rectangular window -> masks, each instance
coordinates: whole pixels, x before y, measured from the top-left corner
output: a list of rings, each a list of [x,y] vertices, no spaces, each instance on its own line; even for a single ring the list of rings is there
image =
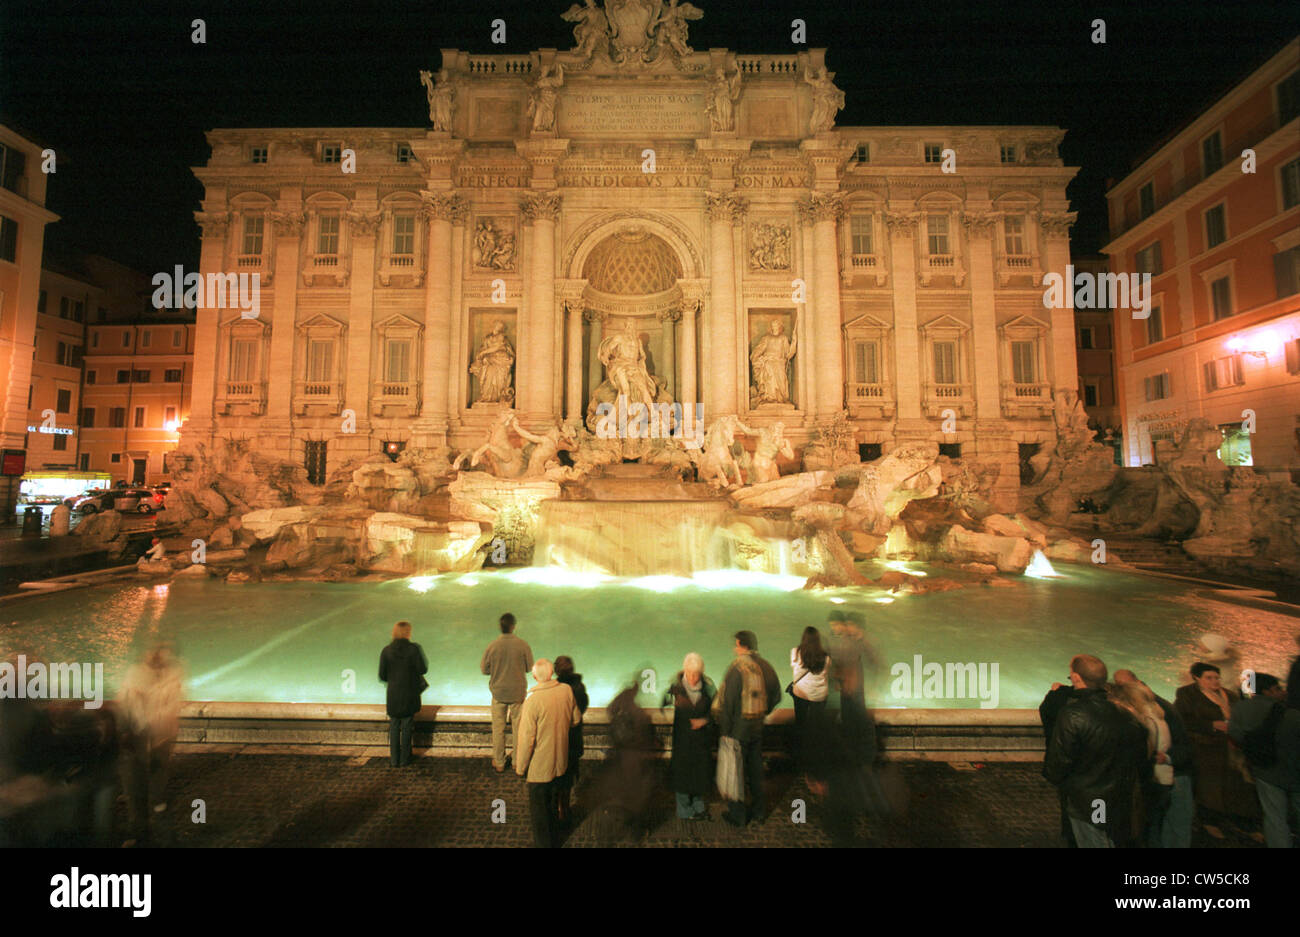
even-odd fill
[[[1275,282],[1278,299],[1300,292],[1300,247],[1296,247],[1275,254],[1274,259]]]
[[[321,162],[326,163],[337,163],[341,162],[341,153],[342,147],[338,144],[321,144]]]
[[[0,146],[0,185],[14,192],[18,192],[19,182],[24,173],[26,154],[15,149],[5,146]]]
[[[406,144],[399,144],[397,148],[397,163],[408,163],[414,161],[414,155],[410,146]]]
[[[395,215],[393,219],[393,230],[394,234],[393,249],[393,255],[412,255],[414,251],[415,227],[415,215]]]
[[[1017,149],[1015,145],[1004,145],[1000,146],[1000,161],[1004,164],[1011,164],[1017,162]]]
[[[868,144],[860,144],[855,147],[852,161],[858,163],[866,163],[870,161],[870,152]]]
[[[927,218],[928,250],[930,255],[945,255],[949,253],[948,233],[949,229],[949,220],[946,214],[929,214]]]
[[[147,348],[151,347],[152,334],[150,329],[143,329],[141,335],[141,348]]]
[[[264,218],[260,216],[253,216],[244,218],[242,254],[247,255],[261,255],[263,251]]]
[[[0,216],[0,259],[11,262],[15,262],[18,237],[18,227],[17,222],[7,217]]]
[[[149,383],[151,378],[151,372],[148,370],[134,370],[132,378],[134,383]]]
[[[309,483],[315,485],[324,485],[326,477],[327,453],[327,441],[321,440],[305,440],[304,445],[304,466],[306,470]]]
[[[174,329],[172,332],[172,347],[177,348],[181,347],[182,341],[182,329]]]
[[[136,407],[134,413],[134,420],[133,424],[135,428],[142,428],[145,424],[145,407]]]
[[[100,335],[98,331],[94,331],[91,335],[91,342],[92,348],[98,348]]]
[[[1094,328],[1090,326],[1080,327],[1079,336],[1079,348],[1085,350],[1090,350],[1094,348]]]
[[[1022,256],[1026,254],[1025,243],[1025,217],[1021,215],[1008,215],[1004,217],[1005,247],[1006,254],[1010,256]]]
[[[934,383],[945,385],[952,385],[957,383],[956,353],[956,343],[949,341],[933,342]]]
[[[82,452],[79,457],[79,469],[84,472],[90,470],[90,454]]]
[[[254,146],[250,148],[250,162],[257,164],[264,164],[268,162],[269,146]]]
[[[1300,115],[1300,70],[1293,73],[1277,85],[1277,89],[1279,120],[1279,126],[1285,125],[1295,118]]]
[[[61,387],[55,396],[54,409],[56,413],[72,413],[72,391]]]
[[[1230,278],[1224,277],[1211,283],[1210,288],[1214,321],[1229,317],[1233,314],[1231,301]]]
[[[856,255],[869,255],[873,253],[872,233],[872,216],[868,214],[853,214],[851,218],[851,231],[852,253]]]
[[[1135,258],[1136,269],[1139,274],[1148,273],[1154,276],[1162,274],[1162,258],[1161,243],[1157,241],[1136,253]]]
[[[97,372],[94,370],[90,370],[86,372],[85,383],[88,384],[95,384],[97,380]]]
[[[1239,385],[1244,382],[1239,355],[1233,355],[1206,362],[1203,366],[1203,371],[1206,390],[1213,391]]]
[[[129,348],[131,343],[131,334],[129,330],[121,332],[121,344],[122,348]]]
[[[1153,183],[1147,183],[1140,188],[1139,193],[1139,218],[1144,219],[1154,213],[1155,209],[1154,188]]]
[[[1205,220],[1207,244],[1208,248],[1216,247],[1227,239],[1226,232],[1225,205],[1221,203],[1205,212]]]
[[[1147,402],[1168,398],[1171,393],[1171,385],[1169,373],[1162,373],[1144,378],[1145,398]]]
[[[393,383],[405,383],[410,381],[410,356],[411,346],[409,340],[399,339],[390,339],[386,341],[385,358],[385,381]]]
[[[110,426],[116,428],[125,427],[125,407],[114,407],[110,409]]]
[[[854,348],[854,374],[856,382],[860,384],[875,384],[880,383],[879,364],[879,346],[877,342],[856,342]]]
[[[175,422],[176,418],[176,408],[172,406],[165,407],[164,425],[165,427],[169,424]]]
[[[339,245],[339,231],[340,219],[337,214],[320,215],[318,222],[318,236],[317,253],[324,255],[337,255]]]
[[[250,382],[256,380],[257,366],[257,342],[253,339],[234,339],[231,343],[231,353],[229,369],[229,380],[233,382]]]
[[[1300,159],[1295,159],[1281,168],[1281,178],[1284,210],[1292,208],[1300,203]]]
[[[71,306],[69,297],[63,296],[65,297],[60,297],[59,310],[59,317],[62,319],[69,319]]]
[[[1220,133],[1216,131],[1204,140],[1201,145],[1204,174],[1207,178],[1223,166],[1223,153]]]
[[[1098,406],[1099,392],[1098,385],[1094,383],[1085,383],[1083,388],[1084,392],[1084,407],[1094,407]]]
[[[924,145],[924,161],[927,163],[940,163],[942,159],[943,144],[939,143],[928,143]]]
[[[1288,373],[1293,374],[1300,374],[1300,337],[1287,342],[1285,347],[1286,365]]]
[[[1036,382],[1036,354],[1035,341],[1012,341],[1011,346],[1013,381],[1019,384],[1029,384]]]
[[[47,305],[47,291],[40,289],[38,297],[38,304],[37,309],[38,313],[45,313]]]
[[[80,425],[84,428],[94,428],[95,422],[95,409],[92,407],[83,407],[81,413]]]
[[[68,443],[68,435],[58,434],[53,437],[52,442],[52,448],[56,451],[66,451]]]
[[[79,323],[83,322],[85,318],[85,310],[84,301],[79,300],[74,302],[72,310],[72,319]]]
[[[123,384],[130,383],[131,375],[130,370],[124,369],[120,369],[116,371],[116,383]]]
[[[1162,306],[1153,306],[1151,310],[1146,324],[1147,340],[1148,345],[1157,343],[1164,340],[1164,336],[1162,310]]]
[[[307,351],[307,374],[306,378],[307,382],[321,383],[331,381],[334,342],[327,340],[309,340]]]
[[[182,380],[182,369],[178,368],[164,370],[164,383],[180,383]]]
[[[96,322],[102,322],[106,321],[108,315],[108,311],[105,307],[99,306],[97,309],[97,315]]]

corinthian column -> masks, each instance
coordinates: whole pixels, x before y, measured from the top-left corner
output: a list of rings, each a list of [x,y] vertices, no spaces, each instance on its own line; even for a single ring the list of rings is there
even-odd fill
[[[704,391],[704,402],[708,413],[715,417],[738,413],[738,391],[743,381],[738,371],[734,257],[734,223],[742,218],[747,206],[745,200],[731,193],[706,193],[706,205],[710,220],[710,304],[707,322],[709,337],[708,347],[711,360],[707,363]]]
[[[684,404],[700,402],[697,389],[696,350],[696,318],[701,304],[699,300],[694,298],[683,299],[682,307],[681,348],[680,360],[681,376],[679,400]]]
[[[417,425],[420,438],[415,440],[416,445],[430,448],[445,444],[449,409],[448,401],[452,315],[451,304],[452,242],[452,223],[459,217],[463,217],[466,206],[453,194],[422,191],[423,205],[420,213],[427,221],[428,250],[426,276],[424,348],[422,358],[421,416]]]
[[[520,328],[520,353],[528,362],[523,372],[526,380],[518,389],[519,409],[526,420],[545,421],[553,418],[556,373],[560,370],[557,362],[554,282],[555,224],[561,205],[561,196],[556,193],[535,193],[523,196],[521,205],[526,225],[532,228],[528,258],[528,293],[525,316]]]
[[[920,215],[911,211],[887,211],[884,218],[889,234],[892,265],[890,281],[893,285],[894,303],[894,339],[897,406],[898,421],[902,430],[920,432],[926,429],[922,421],[921,353],[916,308],[916,278],[913,242]]]
[[[213,406],[217,382],[216,365],[219,355],[218,345],[220,309],[201,304],[206,291],[200,291],[201,301],[196,313],[196,333],[191,395],[191,410],[185,429],[187,440],[194,439],[205,441],[210,437],[214,415]],[[230,220],[228,212],[196,212],[195,217],[202,228],[200,271],[205,274],[211,272],[224,272],[225,248]]]
[[[1074,336],[1073,284],[1066,284],[1063,308],[1054,308],[1050,311],[1051,327],[1052,382],[1054,391],[1077,392],[1077,360]],[[1046,237],[1046,269],[1064,277],[1070,261],[1069,229],[1077,217],[1075,212],[1042,212],[1039,216],[1039,224]]]
[[[815,193],[799,207],[803,220],[812,227],[811,285],[814,347],[811,358],[815,376],[814,386],[815,400],[812,408],[817,419],[829,419],[844,410],[844,390],[842,320],[840,306],[840,279],[836,231],[837,220],[843,214],[842,199],[838,193]]]
[[[675,400],[680,400],[677,395],[679,384],[676,374],[676,323],[682,314],[680,308],[670,307],[659,312],[664,338],[663,345],[664,349],[663,360],[658,366],[661,376],[666,380],[669,391],[673,396]]]

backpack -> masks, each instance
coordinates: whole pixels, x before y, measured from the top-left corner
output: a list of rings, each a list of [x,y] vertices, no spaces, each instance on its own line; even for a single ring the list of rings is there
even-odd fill
[[[1278,731],[1285,712],[1285,705],[1280,702],[1275,702],[1261,725],[1243,734],[1242,749],[1250,765],[1265,768],[1273,766],[1277,760],[1277,747],[1276,743]]]

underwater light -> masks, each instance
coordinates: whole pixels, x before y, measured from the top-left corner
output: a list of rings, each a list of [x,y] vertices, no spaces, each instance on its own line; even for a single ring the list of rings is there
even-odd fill
[[[503,575],[513,583],[565,587],[592,588],[613,578],[601,573],[589,572],[578,572],[555,567],[522,567]]]
[[[833,604],[845,604],[847,600],[841,597],[835,596],[829,598],[829,602]]]
[[[434,577],[430,576],[420,576],[411,578],[408,582],[408,588],[414,591],[422,593],[426,592],[433,588],[434,584]]]
[[[692,580],[684,577],[669,575],[655,575],[640,577],[626,580],[623,584],[631,587],[650,590],[662,593],[673,591],[684,586],[692,586]]]
[[[896,571],[904,572],[911,576],[924,577],[928,575],[926,572],[910,568],[905,561],[897,560],[885,562],[886,567]]]
[[[1030,563],[1023,574],[1033,578],[1062,578],[1061,574],[1057,573],[1041,550],[1035,550]]]

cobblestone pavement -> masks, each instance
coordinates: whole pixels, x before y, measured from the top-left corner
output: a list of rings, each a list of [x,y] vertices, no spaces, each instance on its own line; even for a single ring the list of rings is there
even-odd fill
[[[168,789],[168,811],[154,815],[152,843],[165,847],[524,847],[532,845],[526,788],[511,770],[498,776],[486,759],[417,758],[411,766],[395,770],[385,756],[242,754],[188,754],[176,756]],[[861,845],[883,847],[1059,847],[1056,791],[1041,778],[1039,763],[966,764],[938,762],[900,762],[893,765],[909,793],[910,805],[902,817],[860,820],[857,831]],[[769,814],[764,821],[739,831],[722,821],[716,795],[710,803],[713,822],[682,822],[675,818],[672,795],[666,786],[667,761],[654,764],[657,782],[642,834],[614,838],[617,829],[606,811],[590,809],[603,764],[585,761],[573,805],[578,823],[564,842],[567,847],[615,845],[665,847],[824,847],[832,842],[823,828],[824,806],[781,758],[768,758],[767,787]],[[1200,847],[1257,846],[1245,833],[1225,827],[1226,840],[1213,840],[1197,825],[1193,844]],[[807,803],[807,823],[791,821],[796,798]],[[194,799],[205,801],[206,823],[192,822]],[[491,822],[496,800],[504,802],[506,823]],[[125,810],[119,798],[119,829],[125,830]]]

